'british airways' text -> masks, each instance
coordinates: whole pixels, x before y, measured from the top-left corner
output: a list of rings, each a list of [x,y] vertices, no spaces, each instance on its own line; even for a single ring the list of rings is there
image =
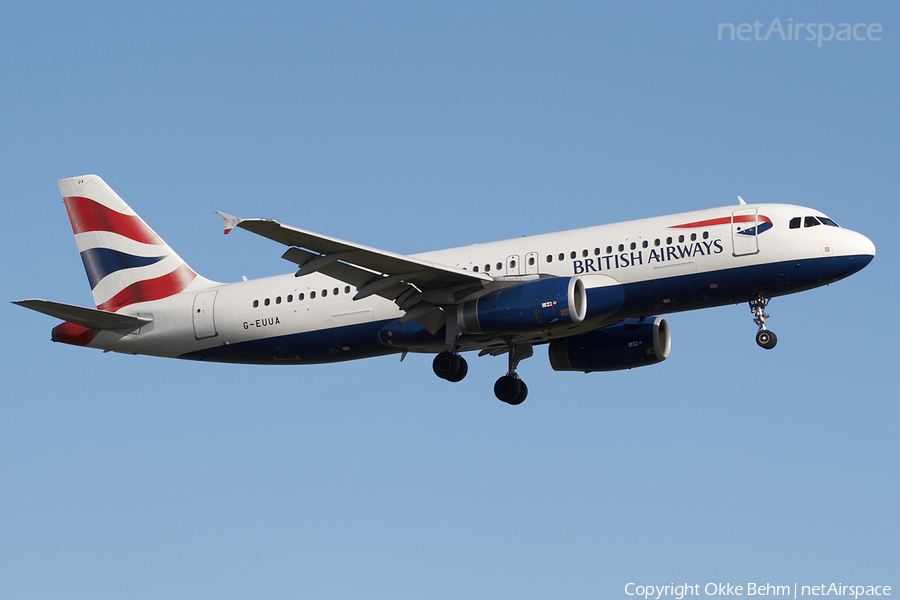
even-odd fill
[[[710,241],[700,241],[689,244],[674,245],[658,248],[627,251],[593,258],[586,258],[573,261],[574,274],[580,274],[613,270],[647,264],[659,263],[683,259],[722,253],[724,249],[721,239],[717,239]]]

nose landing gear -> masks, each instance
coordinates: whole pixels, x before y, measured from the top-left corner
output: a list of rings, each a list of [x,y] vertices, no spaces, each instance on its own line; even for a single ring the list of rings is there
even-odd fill
[[[766,319],[771,316],[764,312],[770,299],[762,296],[749,301],[750,310],[754,316],[753,320],[759,329],[756,335],[756,343],[761,347],[768,350],[774,348],[777,343],[777,336],[766,328]]]

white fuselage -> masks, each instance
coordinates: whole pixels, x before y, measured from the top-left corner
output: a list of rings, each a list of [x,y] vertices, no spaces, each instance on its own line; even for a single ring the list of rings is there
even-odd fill
[[[725,207],[480,244],[418,254],[416,258],[491,275],[496,281],[523,281],[542,276],[582,277],[588,290],[619,284],[626,292],[626,303],[615,313],[595,320],[590,313],[584,322],[565,331],[562,335],[584,331],[628,318],[741,302],[762,293],[770,297],[808,289],[838,280],[862,268],[874,254],[874,245],[861,234],[831,225],[803,226],[806,217],[821,217],[821,212],[799,206],[766,204]],[[132,332],[101,330],[89,345],[119,352],[234,362],[328,362],[403,351],[439,351],[444,345],[443,334],[431,335],[419,328],[393,332],[404,313],[394,302],[375,295],[354,301],[355,288],[318,272],[298,277],[291,274],[226,284],[202,283],[166,299],[129,305],[121,313],[152,318],[152,323]],[[462,337],[460,350],[485,347],[486,337]],[[557,330],[528,335],[528,342],[540,343],[562,334]],[[748,228],[747,214],[754,216],[749,226],[759,226],[751,235],[740,233]],[[799,218],[802,226],[790,228],[791,220]]]

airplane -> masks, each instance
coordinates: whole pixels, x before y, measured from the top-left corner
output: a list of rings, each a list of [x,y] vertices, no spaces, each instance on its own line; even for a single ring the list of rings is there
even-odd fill
[[[551,367],[557,371],[613,371],[660,363],[670,355],[670,326],[661,315],[723,305],[748,303],[757,328],[756,343],[765,350],[775,348],[777,337],[766,325],[769,299],[830,284],[861,270],[875,257],[875,245],[862,234],[843,228],[816,209],[784,204],[748,204],[738,196],[740,204],[410,255],[401,255],[284,225],[269,219],[243,219],[221,212],[226,234],[239,227],[287,247],[282,257],[297,266],[295,273],[229,283],[214,282],[196,273],[97,175],[86,175],[58,181],[91,288],[96,309],[38,299],[19,300],[14,303],[65,321],[52,329],[52,341],[122,353],[230,363],[269,364],[318,364],[413,352],[434,354],[433,373],[450,382],[460,382],[469,371],[464,352],[507,357],[509,369],[494,385],[495,397],[513,406],[523,403],[529,390],[517,373],[519,362],[533,355],[533,346],[547,344]]]

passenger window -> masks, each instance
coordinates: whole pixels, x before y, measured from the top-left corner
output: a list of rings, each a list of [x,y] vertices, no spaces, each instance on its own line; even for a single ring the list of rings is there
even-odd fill
[[[495,264],[497,265],[496,266],[497,270],[502,270],[502,264],[503,263],[499,262]]]
[[[599,247],[596,247],[594,250],[594,254],[595,256],[599,256],[601,252]]]
[[[661,242],[662,241],[658,238],[654,240],[654,246],[656,247],[660,246]]]
[[[479,266],[476,265],[472,267],[474,272],[479,272]]]
[[[703,239],[708,239],[709,237],[709,233],[708,231],[704,231],[702,235]]]
[[[816,217],[812,216],[806,216],[805,219],[804,226],[808,228],[809,227],[817,226],[821,224],[817,219]]]
[[[692,233],[691,236],[691,241],[696,241],[697,237],[696,233]]]
[[[315,291],[311,291],[310,294],[310,299],[315,299],[316,297],[316,293]]]
[[[259,306],[259,302],[258,300],[254,300],[253,303],[253,308],[258,308]]]
[[[612,254],[612,250],[613,250],[612,246],[607,246],[606,250],[606,254]]]
[[[547,255],[546,260],[547,263],[552,263],[553,257],[552,259],[552,255]]]
[[[667,245],[671,245],[673,240],[673,238],[671,237],[667,237],[666,241]]]
[[[279,296],[277,296],[275,301],[276,305],[280,305],[282,301],[282,298]]]
[[[529,257],[528,262],[529,266],[533,266],[535,264],[535,260],[533,256],[531,257]]]
[[[511,260],[509,265],[510,267],[510,269],[514,269],[516,266],[516,262],[515,260]]]
[[[796,229],[801,227],[801,217],[795,217],[790,220],[789,227],[791,229]]]
[[[287,298],[287,302],[290,303],[293,301],[293,295],[288,295]]]
[[[683,237],[685,236],[681,235],[678,237],[678,241],[679,243],[683,243],[685,238]]]
[[[351,291],[351,287],[349,286],[345,286],[345,290],[344,290],[346,294],[349,294]]]
[[[339,287],[338,289],[337,287],[333,289],[333,294],[335,295],[339,295]]]
[[[299,293],[298,296],[298,301],[302,301],[306,298],[305,297],[304,293]]]
[[[587,257],[589,254],[588,250],[586,249],[585,248],[582,252],[582,256],[585,257]]]
[[[268,298],[267,297],[264,301],[264,305],[267,306],[271,305],[270,304],[270,299]]]
[[[565,261],[563,252],[558,255],[558,260],[561,261]]]
[[[624,244],[619,244],[618,249],[619,252],[623,252],[624,250]]]
[[[642,248],[647,248],[649,244],[647,240],[644,240],[642,243]]]
[[[571,251],[570,256],[571,259],[575,259],[577,254],[576,253],[575,251]]]
[[[327,289],[323,289],[321,293],[322,297],[327,297],[328,292]]]

